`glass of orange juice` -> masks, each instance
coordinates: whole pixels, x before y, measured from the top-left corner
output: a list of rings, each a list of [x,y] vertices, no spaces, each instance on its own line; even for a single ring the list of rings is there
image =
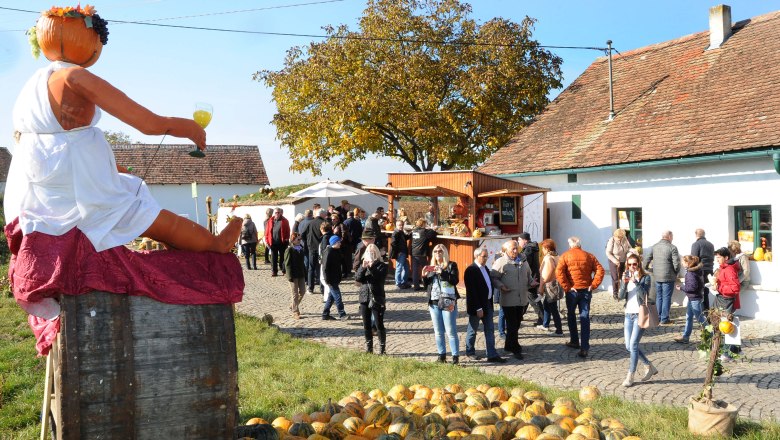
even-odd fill
[[[199,102],[195,104],[193,112],[193,117],[194,121],[204,129],[208,126],[211,121],[213,114],[213,107],[207,103]],[[193,157],[205,157],[204,153],[196,147],[195,149],[188,154]]]

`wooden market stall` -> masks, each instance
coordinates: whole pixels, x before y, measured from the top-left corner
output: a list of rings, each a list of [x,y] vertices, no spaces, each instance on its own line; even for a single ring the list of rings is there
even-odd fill
[[[542,208],[538,214],[542,218],[534,219],[534,223],[542,225],[541,237],[548,237],[546,194],[549,189],[501,178],[476,171],[444,171],[436,172],[388,173],[388,184],[383,187],[363,187],[372,193],[388,196],[388,213],[392,216],[394,203],[400,197],[424,197],[430,199],[435,217],[438,212],[438,197],[457,197],[457,202],[446,219],[435,218],[431,227],[436,228],[438,234],[433,244],[442,243],[448,248],[451,260],[456,262],[461,270],[473,262],[473,251],[480,246],[488,249],[490,263],[503,243],[510,239],[516,239],[523,230],[525,212],[524,208],[541,197]]]

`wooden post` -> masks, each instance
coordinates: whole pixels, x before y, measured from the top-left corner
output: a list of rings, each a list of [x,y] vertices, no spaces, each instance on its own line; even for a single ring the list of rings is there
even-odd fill
[[[433,213],[434,223],[433,227],[436,228],[439,224],[439,209],[438,198],[436,197],[431,197],[430,200],[433,207]]]
[[[213,234],[215,234],[216,230],[215,232],[216,224],[215,219],[212,215],[212,200],[211,196],[207,196],[206,201],[207,215],[208,223],[207,221],[208,226],[208,230]]]
[[[395,218],[394,213],[394,195],[390,194],[389,196],[388,194],[388,206],[387,211],[388,221],[389,223],[394,225]]]
[[[52,357],[52,353],[56,348],[56,341],[50,349],[50,351],[46,358],[45,378],[44,391],[44,396],[41,414],[41,425],[40,440],[46,440],[49,429],[49,413],[51,409],[52,387],[53,371],[52,365],[53,361]]]
[[[712,400],[712,385],[714,381],[715,365],[719,354],[722,336],[722,334],[719,328],[720,320],[720,311],[714,308],[709,311],[708,319],[713,328],[713,332],[710,350],[710,354],[705,375],[703,396],[706,400],[708,402]]]

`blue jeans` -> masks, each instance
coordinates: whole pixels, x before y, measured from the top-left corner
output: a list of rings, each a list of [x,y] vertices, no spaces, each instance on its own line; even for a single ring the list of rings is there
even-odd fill
[[[576,292],[568,291],[565,296],[567,309],[567,322],[570,334],[570,342],[575,344],[579,343],[582,350],[589,350],[590,322],[589,312],[592,294],[588,289],[577,289]],[[580,343],[577,328],[577,315],[575,315],[575,308],[579,308],[579,318],[582,334]]]
[[[552,318],[556,330],[556,334],[562,334],[562,324],[557,301],[549,302],[543,299],[543,320],[542,325],[545,327],[549,327],[551,319]]]
[[[703,300],[690,300],[689,298],[688,302],[686,316],[686,321],[683,334],[684,339],[688,340],[692,332],[694,318],[701,324],[707,320],[702,313]]]
[[[661,324],[662,323],[670,322],[670,311],[672,294],[674,287],[674,281],[668,282],[655,282],[657,296],[656,304]]]
[[[319,253],[310,251],[308,259],[309,259],[307,282],[309,291],[313,293],[315,285],[321,284],[319,278],[320,272]]]
[[[505,338],[506,334],[506,324],[503,307],[499,305],[498,308],[499,309],[498,314],[498,330],[500,337]],[[494,289],[494,296],[495,294],[494,301],[497,305],[500,300],[501,293],[499,289]]]
[[[335,302],[338,312],[340,317],[346,315],[343,302],[341,293],[338,285],[329,285],[330,292],[324,305],[324,308],[322,314],[323,317],[330,315],[330,310],[334,302]]]
[[[499,334],[502,338],[506,336],[506,322],[504,314],[504,310],[502,306],[499,305],[498,322],[498,328]]]
[[[476,314],[468,316],[468,321],[465,350],[467,355],[476,355],[475,347],[476,333],[479,328],[480,321],[482,322],[484,330],[486,349],[486,355],[488,358],[497,357],[498,354],[495,348],[495,340],[493,318],[493,309],[492,305],[486,309],[483,309],[483,315],[480,319]]]
[[[395,278],[395,282],[396,286],[400,286],[406,284],[409,274],[409,265],[406,253],[398,253],[396,260]]]
[[[257,269],[256,258],[256,253],[257,241],[252,243],[246,243],[241,245],[243,255],[244,255],[246,262],[247,269],[254,268],[255,270]],[[250,268],[250,255],[251,257],[252,266]]]
[[[649,365],[651,363],[639,348],[639,342],[645,330],[638,325],[638,314],[635,313],[625,314],[624,331],[625,345],[630,355],[629,373],[635,373],[637,368],[638,359],[641,359],[645,365]]]
[[[449,340],[450,349],[453,356],[459,355],[459,343],[456,326],[457,308],[457,304],[452,312],[441,310],[436,304],[429,304],[429,310],[433,324],[438,355],[446,355],[445,332]]]

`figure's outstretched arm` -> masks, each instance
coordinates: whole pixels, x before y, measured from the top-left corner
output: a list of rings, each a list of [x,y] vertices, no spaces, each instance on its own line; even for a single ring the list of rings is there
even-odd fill
[[[98,76],[83,68],[77,67],[69,69],[65,77],[65,86],[110,114],[147,135],[161,135],[166,133],[176,137],[191,139],[202,151],[206,146],[206,132],[196,123],[190,119],[174,117],[166,117],[158,115],[131,99],[126,94]]]

